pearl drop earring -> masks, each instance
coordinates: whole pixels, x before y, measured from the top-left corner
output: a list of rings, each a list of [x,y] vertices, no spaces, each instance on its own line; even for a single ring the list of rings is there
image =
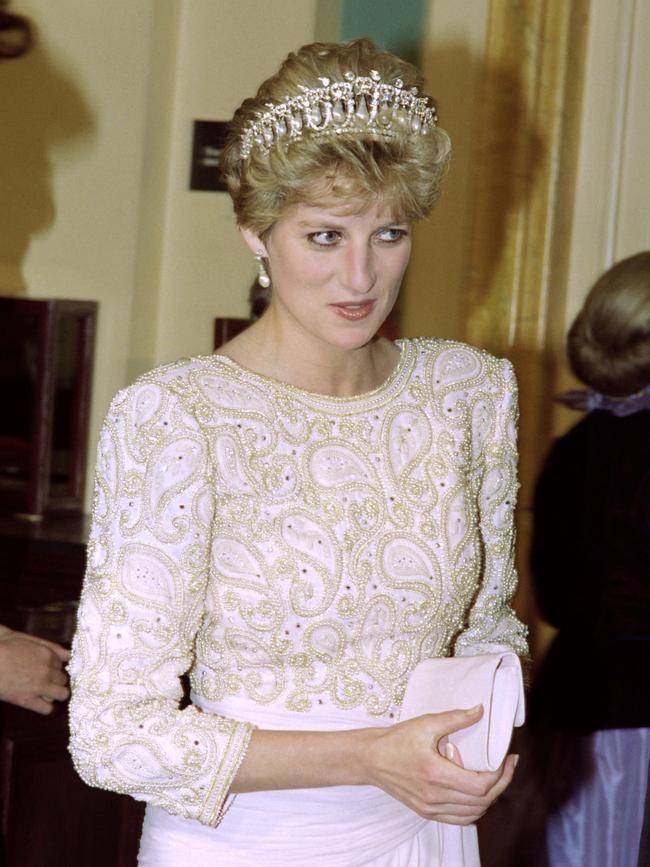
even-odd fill
[[[263,288],[268,289],[271,284],[271,280],[264,263],[264,253],[262,250],[258,250],[255,256],[258,263],[258,282]]]

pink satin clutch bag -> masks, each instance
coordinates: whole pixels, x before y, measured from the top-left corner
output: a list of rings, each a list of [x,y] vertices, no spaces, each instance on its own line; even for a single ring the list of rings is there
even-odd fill
[[[506,757],[514,726],[521,726],[525,718],[524,690],[520,659],[512,651],[472,656],[428,659],[418,664],[412,672],[407,685],[400,718],[404,720],[428,713],[438,713],[456,709],[466,709],[481,703],[485,709],[482,717],[474,726],[449,734],[449,740],[459,749],[465,769],[479,771],[492,771],[497,769]]]

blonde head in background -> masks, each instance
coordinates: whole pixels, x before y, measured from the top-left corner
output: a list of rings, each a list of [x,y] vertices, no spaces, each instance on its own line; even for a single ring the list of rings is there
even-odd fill
[[[620,261],[602,275],[593,286],[568,334],[567,351],[572,370],[579,379],[596,392],[617,397],[633,395],[650,385],[650,251],[645,251]]]

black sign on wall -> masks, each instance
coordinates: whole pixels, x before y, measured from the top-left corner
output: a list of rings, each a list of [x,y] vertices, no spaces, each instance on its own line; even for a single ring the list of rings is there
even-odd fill
[[[225,191],[226,187],[220,178],[219,157],[224,144],[227,121],[195,120],[194,125],[190,185],[190,190],[219,191]]]

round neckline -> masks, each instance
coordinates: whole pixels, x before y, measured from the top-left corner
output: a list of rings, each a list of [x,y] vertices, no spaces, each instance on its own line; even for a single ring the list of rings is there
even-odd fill
[[[404,373],[410,368],[410,362],[412,357],[413,345],[412,341],[401,338],[393,341],[400,351],[396,364],[386,379],[373,389],[354,395],[340,396],[306,390],[281,380],[256,372],[225,355],[213,354],[210,358],[217,363],[225,366],[239,378],[251,382],[257,382],[264,386],[288,393],[296,397],[321,404],[349,405],[367,401],[379,397],[385,397],[386,392],[392,393],[395,386],[402,381]]]

